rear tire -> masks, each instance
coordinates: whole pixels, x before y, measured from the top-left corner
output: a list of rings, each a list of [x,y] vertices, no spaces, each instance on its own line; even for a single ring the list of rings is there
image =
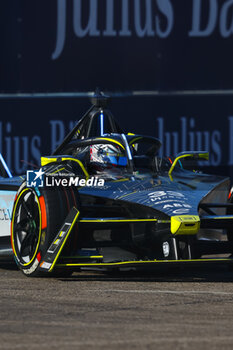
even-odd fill
[[[37,276],[41,275],[39,268],[40,263],[45,255],[50,245],[57,234],[65,218],[73,206],[78,207],[78,193],[77,189],[71,187],[67,188],[51,188],[53,189],[27,187],[24,182],[19,189],[14,203],[12,217],[11,240],[15,260],[20,270],[27,276]],[[64,247],[65,254],[69,254],[72,249],[72,235]],[[65,269],[59,272],[64,275],[66,274]]]

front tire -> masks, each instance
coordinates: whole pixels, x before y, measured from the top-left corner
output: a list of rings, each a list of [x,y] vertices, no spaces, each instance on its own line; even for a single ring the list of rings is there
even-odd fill
[[[27,187],[25,182],[19,189],[15,199],[12,216],[11,241],[15,260],[20,270],[27,276],[38,276],[42,274],[39,270],[39,266],[50,245],[58,232],[65,218],[73,206],[78,207],[78,194],[76,188],[55,188],[51,189]],[[70,239],[65,246],[66,254],[72,249],[72,242]]]

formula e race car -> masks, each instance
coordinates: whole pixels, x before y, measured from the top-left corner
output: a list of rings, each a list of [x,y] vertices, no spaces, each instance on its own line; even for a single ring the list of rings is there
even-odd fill
[[[182,152],[172,159],[158,157],[158,152],[161,145],[160,141],[153,137],[123,132],[107,107],[108,98],[98,91],[92,98],[92,106],[68,135],[52,155],[41,158],[41,168],[36,171],[27,171],[27,176],[13,177],[1,156],[0,205],[0,254],[1,258],[13,256],[20,270],[28,276],[53,273],[63,275],[68,275],[77,269],[86,268],[117,269],[150,267],[167,264],[178,264],[222,262],[233,263],[233,208],[231,192],[228,200],[230,182],[228,178],[187,170],[183,164],[190,159],[197,165],[198,160],[208,159],[208,152]]]

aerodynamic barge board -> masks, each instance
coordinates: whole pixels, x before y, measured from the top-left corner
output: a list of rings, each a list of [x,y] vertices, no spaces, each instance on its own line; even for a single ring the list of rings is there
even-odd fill
[[[43,260],[40,264],[40,270],[44,272],[50,272],[52,271],[61,252],[71,232],[73,227],[77,220],[79,215],[79,211],[75,208],[73,207],[66,218],[61,228],[53,241],[50,246]]]

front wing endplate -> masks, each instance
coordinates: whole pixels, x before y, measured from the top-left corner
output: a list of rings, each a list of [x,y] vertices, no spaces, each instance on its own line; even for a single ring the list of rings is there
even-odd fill
[[[40,265],[39,269],[44,272],[51,272],[53,269],[68,238],[71,232],[73,227],[77,220],[80,212],[74,207],[70,210],[70,211],[65,220],[62,226],[46,253],[43,260],[40,264]]]

